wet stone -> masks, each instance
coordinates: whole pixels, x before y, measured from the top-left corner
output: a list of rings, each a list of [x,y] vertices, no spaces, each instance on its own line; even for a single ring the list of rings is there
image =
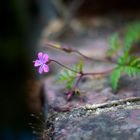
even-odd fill
[[[140,101],[132,102],[129,101],[124,103],[121,103],[117,105],[108,106],[100,108],[92,109],[92,107],[88,109],[82,107],[89,105],[95,105],[105,103],[111,101],[119,101],[120,99],[124,99],[134,97],[140,97],[140,92],[139,94],[140,89],[139,84],[140,86],[140,79],[136,77],[131,79],[127,77],[123,77],[120,81],[118,90],[116,95],[112,90],[108,81],[108,77],[103,77],[103,79],[95,79],[93,80],[89,78],[84,82],[79,83],[79,87],[83,92],[81,95],[81,97],[86,99],[81,103],[81,98],[75,97],[77,98],[72,98],[72,100],[68,102],[64,93],[65,89],[64,89],[63,85],[59,85],[55,83],[55,77],[51,77],[44,81],[44,88],[49,107],[51,111],[50,114],[55,119],[52,121],[53,129],[52,134],[50,134],[51,138],[49,139],[58,140],[140,140]],[[58,107],[60,109],[67,108],[71,109],[66,111],[53,110]],[[93,88],[99,85],[100,84],[102,85],[97,88]],[[86,87],[86,83],[89,85]]]
[[[136,77],[135,77],[131,79],[126,76],[121,79],[119,83],[119,87],[117,91],[117,92],[114,93],[111,88],[108,77],[103,77],[99,79],[98,78],[92,79],[89,78],[86,82],[82,83],[82,81],[79,85],[79,88],[81,93],[80,97],[74,96],[69,103],[68,100],[67,102],[66,95],[65,85],[56,83],[56,79],[54,77],[50,77],[45,80],[44,85],[45,97],[46,95],[47,101],[49,106],[54,107],[58,107],[60,108],[65,106],[69,106],[72,108],[83,106],[89,104],[97,104],[104,103],[108,101],[113,101],[127,98],[132,97],[140,97],[139,90],[140,92],[140,78]]]
[[[78,140],[114,140],[130,140],[128,139],[135,140],[139,140],[140,136],[140,121],[139,119],[140,115],[140,111],[139,109],[127,110],[123,109],[125,110],[109,111],[111,112],[102,113],[98,115],[89,115],[91,116],[73,118],[63,119],[59,121],[53,122],[55,123],[55,127],[60,129],[55,129],[54,133],[55,133],[54,137],[52,138],[55,140],[62,140],[60,139],[71,140],[73,139]]]
[[[64,84],[60,84],[56,83],[56,77],[60,67],[57,65],[53,71],[53,75],[48,76],[47,79],[44,79],[44,90],[46,102],[47,110],[49,107],[49,114],[54,118],[51,122],[53,128],[51,132],[50,131],[52,137],[49,139],[58,140],[140,140],[140,101],[132,102],[128,102],[116,105],[108,106],[101,108],[97,108],[95,109],[91,108],[85,109],[84,107],[88,105],[96,105],[106,103],[112,101],[118,101],[121,99],[131,98],[136,97],[140,97],[140,78],[137,77],[131,78],[124,76],[120,79],[118,89],[116,92],[112,91],[109,80],[109,76],[103,77],[87,77],[83,78],[78,87],[81,93],[81,97],[72,97],[71,101],[67,101],[65,92],[66,92]],[[83,51],[83,53],[87,52],[87,55],[92,57],[94,52],[94,59],[96,56],[97,49],[101,57],[105,55],[100,54],[102,47],[99,47],[99,45],[104,46],[104,52],[106,51],[107,43],[105,40],[97,40],[93,46],[92,40],[89,46],[84,44],[83,45],[81,52]],[[49,56],[52,58],[55,57],[55,59],[69,66],[79,60],[78,56],[71,57],[71,55],[63,53],[57,53],[57,52]],[[85,64],[84,70],[89,72],[94,71],[101,71],[105,69],[109,69],[112,65],[108,63],[100,63],[93,62]],[[93,51],[86,52],[87,48]],[[68,57],[71,59],[63,59]],[[102,41],[104,45],[99,42]],[[96,48],[92,47],[96,45]],[[46,126],[48,125],[46,122]]]

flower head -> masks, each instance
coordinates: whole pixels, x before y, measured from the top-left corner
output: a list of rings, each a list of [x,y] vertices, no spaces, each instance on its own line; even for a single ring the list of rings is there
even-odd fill
[[[44,64],[49,61],[49,59],[48,54],[44,54],[41,52],[39,52],[38,55],[38,59],[34,61],[34,66],[37,67],[39,66],[39,70],[38,70],[41,75],[43,72],[48,72],[49,70],[49,69],[48,65]]]

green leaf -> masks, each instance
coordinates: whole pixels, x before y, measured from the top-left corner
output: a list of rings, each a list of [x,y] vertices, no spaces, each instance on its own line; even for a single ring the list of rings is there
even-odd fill
[[[130,77],[138,75],[140,75],[140,69],[139,69],[135,67],[129,66],[125,66],[127,67],[123,67],[125,68],[123,69],[126,74]]]
[[[116,49],[118,46],[118,34],[117,33],[113,35],[110,37],[110,46],[112,49]]]
[[[124,44],[123,42],[124,46],[124,51],[125,55],[129,56],[128,55],[130,50],[134,42],[136,42],[140,40],[140,22],[134,22],[136,23],[131,24],[126,27],[126,31],[124,37]]]
[[[140,58],[136,57],[137,56],[130,56],[128,62],[128,63],[130,66],[134,66],[138,67],[140,63]]]
[[[77,74],[69,70],[65,70],[61,71],[61,72],[57,78],[57,80],[55,81],[62,83],[60,82],[64,82],[68,80],[72,77],[75,77],[76,75]]]
[[[118,60],[118,67],[114,69],[114,70],[111,74],[110,78],[111,80],[112,88],[115,90],[117,87],[119,79],[121,75],[121,73],[125,73],[126,74],[130,77],[137,75],[140,75],[140,58],[139,58],[135,56],[129,56],[127,59],[127,60],[123,58],[121,56]],[[125,62],[123,61],[125,60]]]
[[[128,66],[131,66],[136,68],[140,68],[140,58],[135,56],[130,56],[127,63],[128,63]]]
[[[71,89],[75,80],[75,77],[71,77],[67,82],[66,87],[67,89]]]
[[[118,61],[118,65],[124,65],[127,61],[127,57],[124,55],[122,55],[122,56],[118,58],[117,63]]]
[[[123,71],[130,77],[137,75],[140,75],[140,58],[139,58],[135,56],[130,56],[128,59],[127,65],[125,67],[124,65]]]
[[[83,68],[83,63],[84,65],[82,58],[79,63],[78,65],[77,63],[77,70],[80,72],[82,72]]]
[[[73,72],[69,70],[63,70],[59,76],[58,75],[57,82],[62,83],[64,83],[65,81],[66,85],[67,90],[68,89],[72,88],[74,82],[76,77],[76,73]]]
[[[116,33],[110,37],[109,40],[109,48],[107,52],[107,55],[110,56],[111,56],[117,53],[119,49],[121,49],[122,46],[120,45],[119,40],[119,35]]]
[[[117,88],[119,79],[120,79],[121,73],[125,73],[129,76],[131,77],[136,75],[140,75],[140,59],[135,56],[129,56],[129,53],[134,42],[139,41],[140,41],[140,22],[135,22],[137,23],[130,24],[130,25],[126,27],[126,30],[124,36],[123,44],[123,48],[119,47],[118,40],[118,35],[115,35],[111,37],[110,42],[110,49],[112,54],[117,52],[119,49],[123,49],[123,54],[122,56],[118,58],[118,67],[114,69],[114,70],[111,74],[110,78],[111,80],[112,88],[115,89]]]
[[[131,46],[133,42],[138,41],[140,38],[140,23],[138,22],[134,22],[136,23],[133,23],[127,26],[126,29],[124,40],[125,47],[126,46]]]
[[[116,90],[118,85],[118,82],[120,78],[121,74],[121,67],[117,67],[117,69],[116,67],[112,73],[111,72],[110,78],[113,91],[114,90]]]
[[[58,75],[60,76],[58,76],[56,81],[60,83],[64,83],[65,81],[66,85],[67,90],[68,89],[72,88],[74,82],[77,76],[77,73],[69,70],[67,69],[65,70],[64,70]],[[83,68],[83,62],[81,59],[80,62],[77,64],[72,66],[71,69],[78,72],[81,72]]]

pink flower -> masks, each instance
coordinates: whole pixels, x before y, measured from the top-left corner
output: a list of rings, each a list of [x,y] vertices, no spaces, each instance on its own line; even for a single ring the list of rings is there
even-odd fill
[[[38,55],[38,60],[35,60],[34,62],[34,66],[37,67],[39,66],[39,70],[38,70],[41,75],[43,72],[48,72],[49,70],[49,69],[48,65],[44,64],[49,61],[49,59],[48,54],[44,54],[41,52],[39,52]]]

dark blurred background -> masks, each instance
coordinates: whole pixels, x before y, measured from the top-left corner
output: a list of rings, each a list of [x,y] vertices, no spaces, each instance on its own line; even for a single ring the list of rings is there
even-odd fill
[[[0,60],[1,70],[0,77],[1,81],[0,96],[0,140],[30,140],[33,138],[32,129],[27,124],[35,119],[30,117],[30,114],[33,113],[37,115],[42,111],[43,104],[40,79],[41,79],[38,75],[34,70],[32,62],[36,56],[38,49],[38,42],[40,38],[41,33],[44,27],[48,25],[53,19],[59,19],[63,20],[67,22],[68,19],[71,20],[71,18],[81,16],[86,16],[85,17],[97,15],[103,15],[109,13],[118,13],[130,11],[135,13],[139,12],[140,4],[139,0],[82,0],[82,2],[79,0],[11,0],[7,1],[1,1],[0,4]],[[75,11],[71,15],[71,9]]]

